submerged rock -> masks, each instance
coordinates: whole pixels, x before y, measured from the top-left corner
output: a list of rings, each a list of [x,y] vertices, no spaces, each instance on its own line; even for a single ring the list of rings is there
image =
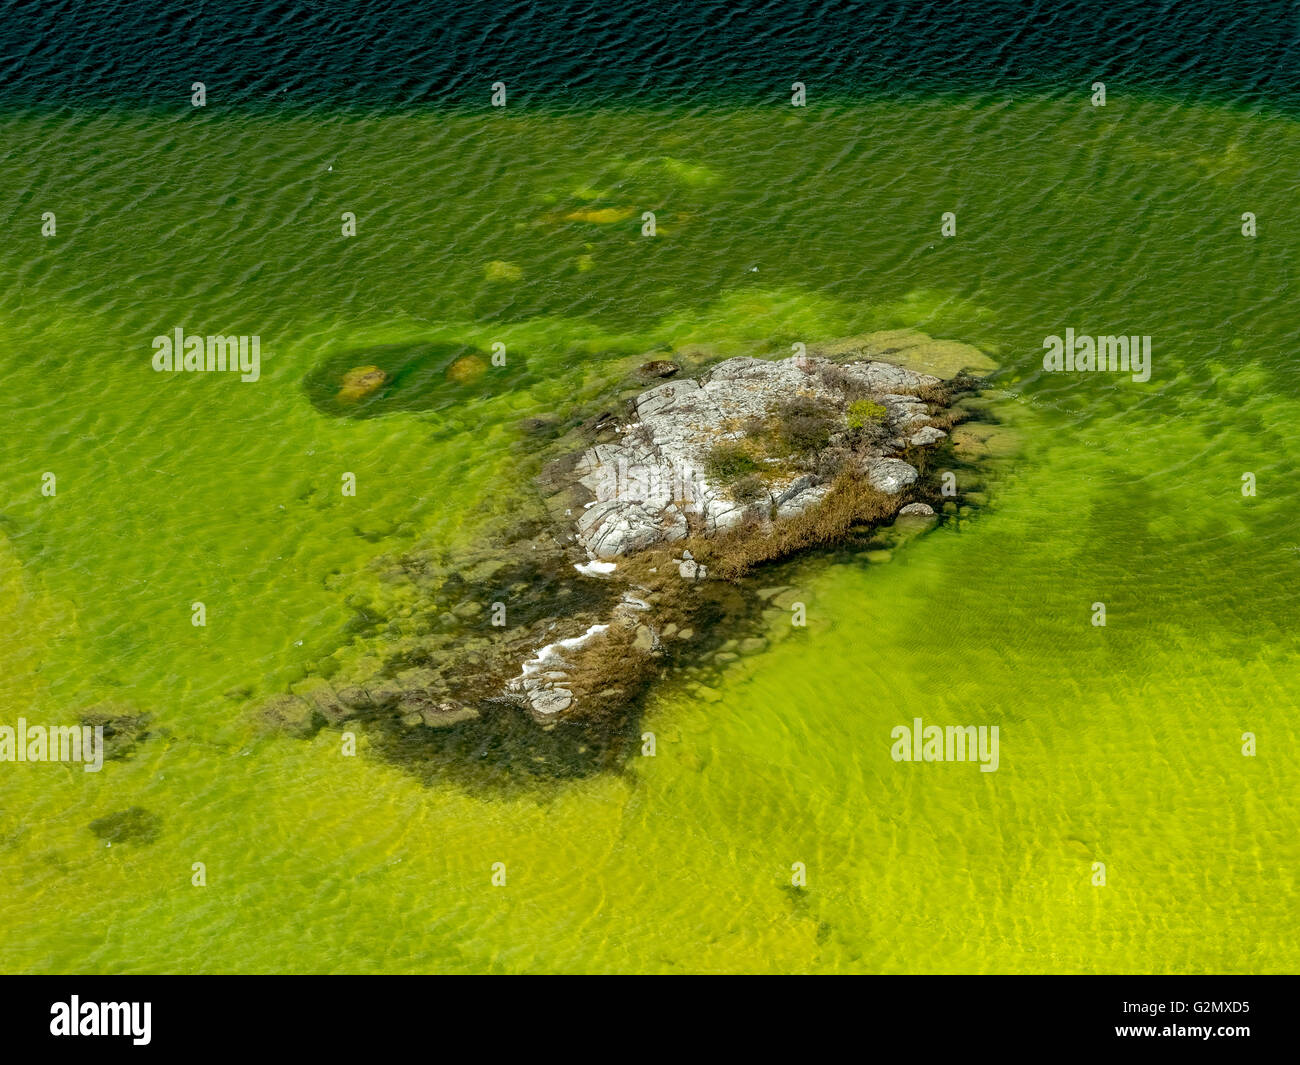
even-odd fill
[[[430,702],[420,706],[416,711],[420,724],[432,729],[444,729],[477,719],[481,716],[479,709],[452,701],[443,701],[436,703]]]
[[[484,265],[484,278],[490,281],[516,282],[523,279],[523,269],[517,264],[509,261],[493,260]]]
[[[635,213],[635,209],[630,207],[606,207],[574,210],[564,215],[564,220],[601,224],[612,224],[630,219]]]
[[[80,724],[91,728],[102,727],[103,753],[105,760],[115,761],[128,759],[133,755],[139,745],[149,739],[152,715],[145,713],[135,713],[125,708],[110,704],[99,704],[81,715]]]
[[[993,457],[1002,458],[1015,454],[1020,444],[1020,440],[1014,429],[990,423],[969,423],[953,429],[952,438],[955,453],[962,458],[975,460]]]
[[[454,361],[447,369],[446,374],[448,380],[458,384],[470,384],[477,381],[487,372],[488,364],[484,359],[476,355],[466,355]]]
[[[270,700],[262,709],[262,717],[265,724],[270,727],[301,738],[310,737],[315,731],[313,706],[305,700],[292,695],[281,695]]]
[[[132,807],[106,815],[90,822],[89,827],[94,834],[110,846],[115,843],[132,843],[149,844],[155,842],[160,835],[162,822],[159,816],[139,806]]]
[[[388,374],[378,366],[370,365],[355,368],[344,373],[337,396],[340,401],[353,402],[370,395],[384,386],[389,380]]]

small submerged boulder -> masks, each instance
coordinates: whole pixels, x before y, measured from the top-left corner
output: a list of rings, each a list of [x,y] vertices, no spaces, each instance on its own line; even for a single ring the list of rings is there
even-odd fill
[[[952,434],[954,450],[959,457],[969,460],[992,458],[1004,458],[1015,454],[1020,446],[1020,439],[1014,430],[1008,427],[990,423],[972,422],[957,427]]]
[[[161,833],[162,821],[158,815],[142,807],[132,807],[105,815],[90,822],[89,829],[109,846],[115,843],[127,843],[150,844],[156,841]]]
[[[443,729],[478,719],[481,713],[476,708],[452,701],[441,701],[420,706],[417,711],[421,724],[431,729]]]
[[[484,268],[484,276],[487,281],[517,282],[523,279],[523,270],[518,264],[508,261],[494,260],[487,263]]]
[[[488,365],[484,359],[476,355],[464,355],[454,361],[448,368],[446,374],[448,380],[456,384],[464,385],[476,382],[487,372]]]
[[[644,363],[638,367],[637,373],[644,378],[666,378],[671,377],[679,372],[681,368],[676,362],[665,360],[655,360]]]
[[[532,436],[538,436],[553,431],[556,427],[556,423],[553,419],[538,417],[528,417],[518,423],[519,430],[523,433]]]
[[[372,394],[384,386],[389,380],[388,374],[378,366],[370,365],[355,368],[344,373],[337,398],[343,402],[354,402]]]
[[[285,694],[274,697],[262,708],[262,719],[266,726],[299,738],[307,738],[313,735],[316,730],[312,705],[305,700],[294,695]]]
[[[564,215],[564,220],[599,224],[613,224],[632,218],[635,213],[635,209],[630,207],[604,207],[602,208],[589,208],[574,210]]]
[[[573,702],[573,695],[567,689],[537,685],[529,693],[530,705],[534,712],[545,717],[550,717],[558,714],[569,708]]]
[[[145,713],[137,713],[114,704],[99,704],[80,716],[80,724],[91,728],[102,727],[103,751],[104,759],[113,761],[128,759],[133,755],[139,745],[149,739],[152,715]]]

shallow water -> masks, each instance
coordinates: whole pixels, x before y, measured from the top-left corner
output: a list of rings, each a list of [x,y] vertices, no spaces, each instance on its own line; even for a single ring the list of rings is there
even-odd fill
[[[0,118],[0,202],[10,203],[0,318],[0,625],[0,710],[58,724],[104,702],[154,714],[152,734],[131,759],[90,775],[61,766],[9,765],[0,780],[0,966],[4,971],[1280,971],[1296,967],[1296,571],[1300,558],[1289,480],[1296,455],[1293,180],[1300,130],[1286,115],[1112,95],[1104,110],[1080,98],[987,95],[783,109],[276,115],[85,110],[11,112]],[[337,730],[304,741],[260,732],[250,706],[309,675],[374,657],[394,634],[348,627],[364,606],[395,620],[421,609],[385,580],[385,560],[407,549],[455,553],[508,526],[534,445],[518,425],[597,402],[646,355],[786,354],[792,344],[899,326],[976,344],[1001,365],[992,394],[1024,442],[1017,457],[989,469],[983,505],[877,562],[841,555],[796,570],[810,624],[730,670],[706,698],[678,683],[659,687],[645,713],[659,752],[597,777],[484,791],[371,756],[341,757]],[[500,342],[508,365],[365,417],[342,417],[312,395],[313,375],[384,352],[490,350]],[[1153,335],[1152,381],[1041,373],[1042,338],[1065,331]],[[175,329],[261,335],[262,380],[152,372],[150,339]],[[937,724],[998,724],[1002,767],[894,763],[889,730],[918,716]],[[89,823],[136,806],[160,818],[156,839],[105,843]],[[957,239],[938,235],[945,210],[958,212]],[[640,237],[641,211],[657,212],[658,236]],[[789,887],[793,862],[807,864],[807,889]],[[1259,217],[1258,238],[1240,235],[1243,210]],[[57,236],[39,236],[43,210],[57,213]],[[341,212],[357,213],[358,236],[341,236]],[[206,863],[207,887],[190,886],[192,862]],[[205,602],[207,628],[189,624],[193,601]],[[342,473],[357,474],[357,498],[340,494]],[[57,497],[41,497],[43,472],[57,474]],[[1107,603],[1107,627],[1089,624],[1096,601]]]

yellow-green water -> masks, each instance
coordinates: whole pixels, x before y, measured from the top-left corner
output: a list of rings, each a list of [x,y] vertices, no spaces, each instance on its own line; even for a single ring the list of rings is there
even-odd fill
[[[1289,302],[1299,250],[1290,170],[1300,135],[1290,118],[1112,97],[1104,110],[1080,100],[965,98],[809,109],[274,117],[49,111],[0,117],[0,203],[8,204],[0,322],[0,719],[67,723],[102,702],[154,714],[153,733],[132,758],[92,775],[58,764],[0,766],[0,969],[7,971],[1282,971],[1296,966],[1296,584],[1300,539],[1294,529],[1297,322]],[[810,624],[728,672],[713,702],[665,685],[645,711],[659,753],[589,779],[473,790],[368,756],[342,757],[337,730],[306,741],[262,733],[250,708],[321,666],[365,659],[384,638],[347,632],[356,604],[386,602],[382,559],[409,548],[456,551],[507,523],[530,448],[517,423],[599,397],[647,352],[714,344],[717,354],[788,352],[790,344],[903,325],[979,345],[1002,365],[995,392],[1024,445],[985,487],[992,503],[877,562],[823,559],[797,571]],[[320,363],[394,344],[506,344],[512,373],[446,392],[431,409],[343,419],[313,407],[302,383]],[[1042,337],[1064,331],[1153,335],[1152,381],[1039,374]],[[262,336],[262,380],[154,374],[149,340],[174,328]],[[889,730],[918,716],[937,724],[998,724],[1002,767],[894,763]],[[88,823],[137,805],[162,819],[156,841],[105,845]],[[566,220],[567,213],[608,207],[633,214],[612,224]],[[656,211],[659,235],[640,236],[641,211]],[[938,234],[946,210],[958,213],[958,238]],[[340,236],[341,212],[358,214],[358,236]],[[792,863],[807,864],[807,889],[790,888]],[[1259,237],[1241,236],[1242,211],[1259,217]],[[356,499],[338,491],[343,471],[358,474]],[[207,605],[207,627],[189,624],[194,600]],[[1095,601],[1107,603],[1107,627],[1089,624]],[[1258,755],[1242,757],[1242,733],[1258,736]]]

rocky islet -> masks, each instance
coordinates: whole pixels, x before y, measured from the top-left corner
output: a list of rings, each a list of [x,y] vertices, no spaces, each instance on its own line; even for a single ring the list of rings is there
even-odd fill
[[[978,384],[964,372],[992,365],[976,349],[908,330],[835,342],[780,359],[728,357],[689,377],[676,362],[658,359],[641,367],[632,378],[646,383],[620,413],[608,410],[581,423],[582,448],[565,436],[535,482],[548,517],[509,541],[484,546],[482,558],[461,560],[439,580],[438,599],[447,604],[425,635],[369,677],[310,677],[267,707],[266,719],[299,735],[351,719],[381,718],[408,730],[481,727],[484,718],[523,714],[544,730],[577,724],[600,729],[625,720],[648,683],[669,663],[687,664],[696,653],[722,664],[767,645],[762,636],[726,624],[770,612],[776,593],[744,575],[757,566],[832,544],[848,530],[892,521],[933,522],[937,492],[926,481],[930,454],[949,443],[949,430],[966,415],[953,402]],[[492,610],[501,610],[509,621],[493,625]]]

